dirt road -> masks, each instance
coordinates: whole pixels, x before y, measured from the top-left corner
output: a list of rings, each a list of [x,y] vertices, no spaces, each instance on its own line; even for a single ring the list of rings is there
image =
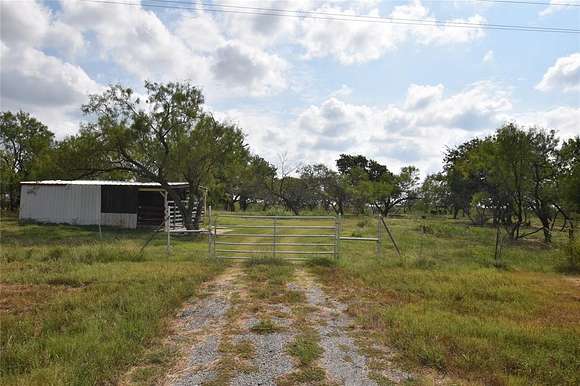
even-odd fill
[[[279,385],[307,384],[328,385],[376,385],[401,383],[412,379],[412,375],[396,367],[391,361],[393,354],[387,347],[373,347],[359,339],[362,334],[354,329],[351,318],[346,313],[347,305],[331,297],[304,267],[298,265],[291,268],[292,272],[288,277],[257,279],[248,273],[243,265],[230,267],[214,281],[206,285],[201,299],[184,307],[176,320],[175,333],[171,340],[179,349],[182,358],[175,367],[169,371],[164,381],[166,385]]]

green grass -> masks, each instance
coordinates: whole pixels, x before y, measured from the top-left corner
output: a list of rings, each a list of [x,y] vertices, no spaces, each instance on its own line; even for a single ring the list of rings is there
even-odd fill
[[[2,309],[0,313],[1,346],[0,363],[0,383],[10,385],[56,385],[65,384],[86,385],[115,383],[129,367],[147,363],[168,362],[168,352],[161,353],[155,358],[144,357],[145,353],[166,331],[166,320],[183,301],[194,294],[201,283],[213,277],[223,268],[221,263],[201,258],[207,249],[207,241],[175,241],[172,256],[165,256],[162,237],[154,241],[141,254],[141,248],[152,232],[105,229],[101,241],[93,228],[55,225],[18,225],[13,217],[3,217],[1,226],[2,238],[1,261]],[[135,373],[136,380],[154,377],[159,369],[144,367]]]
[[[308,265],[334,293],[350,300],[349,312],[370,340],[388,344],[396,349],[404,366],[435,369],[463,382],[501,385],[522,384],[580,384],[580,277],[561,273],[567,262],[566,233],[555,232],[553,246],[543,245],[540,232],[525,240],[505,244],[501,262],[497,269],[494,259],[495,230],[490,227],[473,227],[465,219],[426,218],[389,218],[388,223],[403,253],[399,259],[384,232],[381,256],[377,258],[374,242],[341,242],[341,260],[314,257]],[[221,264],[203,259],[207,254],[207,239],[173,238],[172,256],[166,256],[164,234],[157,234],[141,254],[141,248],[151,235],[151,231],[121,231],[104,228],[102,241],[94,228],[52,225],[17,225],[13,218],[4,218],[2,223],[1,278],[2,290],[0,366],[3,384],[79,384],[114,383],[127,368],[145,362],[142,352],[165,332],[163,320],[205,280],[222,270]],[[245,266],[251,301],[300,305],[304,300],[301,294],[286,287],[294,273],[294,264],[265,257],[248,261]],[[373,237],[376,233],[376,217],[344,216],[342,234]],[[322,379],[314,360],[289,383],[305,380],[316,381]],[[296,356],[307,358],[313,350],[304,342],[294,347]],[[135,375],[145,383],[157,370],[145,366]],[[308,242],[313,240],[296,238],[283,241]],[[249,237],[238,241],[264,241]],[[324,222],[308,221],[308,225],[320,225]],[[262,256],[270,256],[272,252],[265,248]]]
[[[280,330],[280,327],[270,319],[269,318],[265,318],[260,320],[250,328],[251,331],[258,334],[270,334],[276,332]]]
[[[304,333],[296,337],[295,339],[288,348],[288,353],[298,359],[301,366],[309,366],[322,355],[322,349],[319,345],[319,338],[316,333],[312,332],[308,333]]]
[[[287,283],[291,280],[294,274],[295,265],[282,259],[266,258],[257,258],[246,261],[245,267],[245,271],[250,284],[250,293],[253,299],[257,301],[264,301],[272,303],[298,303],[304,300],[304,296],[301,292],[292,290],[287,287]]]
[[[505,244],[501,270],[493,265],[494,228],[472,227],[463,222],[444,219],[427,219],[428,233],[422,233],[420,225],[424,220],[389,219],[389,224],[404,254],[400,259],[386,240],[383,246],[383,257],[376,257],[373,246],[343,242],[340,262],[322,259],[310,262],[313,269],[326,284],[352,301],[349,311],[368,337],[396,348],[405,364],[419,368],[429,367],[467,381],[488,384],[555,384],[572,385],[580,383],[580,278],[558,274],[559,268],[565,261],[565,234],[555,233],[553,246],[545,246],[538,237]],[[358,226],[355,218],[346,220],[345,235]],[[372,235],[373,229],[368,229],[366,234]]]

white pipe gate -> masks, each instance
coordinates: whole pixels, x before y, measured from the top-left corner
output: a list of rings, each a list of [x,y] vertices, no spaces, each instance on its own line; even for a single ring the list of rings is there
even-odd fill
[[[291,260],[305,260],[309,257],[326,256],[332,256],[337,260],[340,256],[340,249],[341,241],[356,241],[375,242],[377,255],[381,254],[381,217],[377,217],[377,237],[342,237],[342,216],[265,216],[238,214],[212,215],[211,206],[209,210],[208,239],[208,252],[210,257],[229,259],[248,259],[256,257],[266,257],[281,258]],[[315,222],[316,225],[301,225],[291,224],[297,220]],[[293,242],[295,238],[312,240],[309,242]],[[245,241],[237,241],[240,237]],[[247,220],[254,222],[249,224]]]

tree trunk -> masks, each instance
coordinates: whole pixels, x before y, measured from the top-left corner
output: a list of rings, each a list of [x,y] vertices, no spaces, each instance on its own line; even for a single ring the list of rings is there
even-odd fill
[[[202,214],[203,206],[203,201],[201,200],[197,200],[196,206],[196,210],[195,215],[192,221],[192,229],[199,229],[200,222]]]
[[[545,243],[551,243],[552,239],[552,236],[550,227],[551,225],[549,216],[544,212],[543,212],[537,217],[539,217],[542,224],[543,228],[544,239]]]
[[[239,200],[240,204],[240,208],[242,211],[246,211],[248,207],[248,201],[247,197],[244,196],[239,198],[241,199]]]

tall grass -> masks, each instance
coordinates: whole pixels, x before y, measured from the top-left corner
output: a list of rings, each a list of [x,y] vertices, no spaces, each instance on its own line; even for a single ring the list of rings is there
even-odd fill
[[[129,366],[137,364],[144,350],[163,334],[166,327],[165,320],[186,299],[194,294],[199,285],[219,272],[223,266],[218,262],[192,256],[191,243],[176,243],[173,256],[166,256],[161,241],[142,254],[141,245],[148,233],[106,230],[104,240],[99,241],[91,229],[64,226],[18,225],[13,221],[3,219],[0,275],[2,288],[3,308],[0,313],[0,383],[8,385],[59,385],[64,384],[87,385],[115,383]],[[208,242],[200,242],[204,251]],[[70,238],[78,232],[78,238]]]
[[[578,298],[579,287],[574,279],[558,275],[559,266],[566,261],[565,235],[556,233],[554,245],[548,247],[535,238],[507,244],[503,255],[504,268],[498,270],[493,264],[493,228],[475,227],[443,219],[424,222],[410,219],[390,219],[389,224],[404,253],[400,259],[385,239],[382,257],[376,257],[372,246],[359,243],[343,243],[341,258],[338,262],[319,258],[310,264],[325,283],[351,299],[349,311],[368,336],[396,348],[405,363],[419,368],[430,367],[468,382],[496,385],[521,384],[575,385],[580,383],[580,305]],[[358,227],[355,219],[345,224],[345,233]]]

